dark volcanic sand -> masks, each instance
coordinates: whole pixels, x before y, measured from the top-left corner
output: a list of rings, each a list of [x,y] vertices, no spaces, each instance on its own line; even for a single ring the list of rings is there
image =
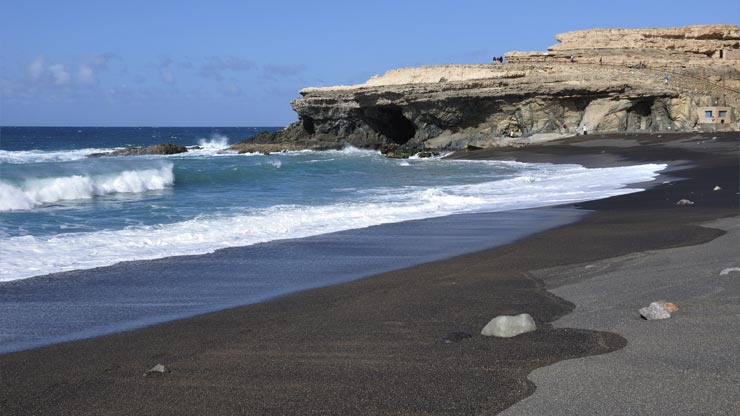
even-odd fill
[[[691,161],[696,166],[670,174],[689,179],[663,184],[645,192],[580,204],[597,212],[578,223],[547,231],[506,246],[331,287],[309,291],[267,302],[169,323],[131,332],[0,356],[0,414],[469,414],[497,412],[531,393],[535,387],[525,379],[530,370],[564,359],[607,352],[623,347],[626,341],[618,335],[573,329],[553,329],[548,323],[569,312],[574,306],[549,294],[543,287],[559,283],[534,280],[526,271],[617,256],[637,251],[703,243],[723,233],[693,224],[738,214],[738,134],[710,135],[681,134],[631,136],[619,146],[578,146],[583,138],[518,150],[470,152],[462,156],[579,163],[592,166],[615,163],[615,157],[639,161]],[[540,329],[508,340],[478,336],[483,325],[498,314],[531,313]],[[452,330],[466,330],[475,336],[448,345],[441,339]],[[144,372],[159,362],[172,372],[144,377]],[[607,145],[623,136],[588,136]],[[682,197],[696,202],[690,206],[675,206]],[[711,191],[718,184],[723,191]]]

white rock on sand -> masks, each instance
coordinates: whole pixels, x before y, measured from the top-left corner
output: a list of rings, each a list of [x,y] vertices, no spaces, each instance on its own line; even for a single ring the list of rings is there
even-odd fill
[[[647,307],[642,308],[639,310],[640,314],[644,319],[649,320],[654,320],[667,319],[671,317],[671,313],[676,311],[679,309],[673,303],[662,301],[656,301],[658,302],[653,302]]]
[[[533,319],[529,314],[524,313],[514,316],[507,316],[505,315],[499,316],[493,319],[482,329],[481,334],[485,336],[492,336],[509,338],[528,332],[536,330],[536,325]]]

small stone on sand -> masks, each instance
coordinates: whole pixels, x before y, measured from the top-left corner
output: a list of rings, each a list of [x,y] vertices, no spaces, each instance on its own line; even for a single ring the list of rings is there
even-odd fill
[[[168,373],[169,371],[165,366],[161,364],[158,364],[153,367],[144,373],[144,377],[152,373]]]
[[[716,186],[712,189],[715,191],[718,191],[722,189],[720,186]]]
[[[499,316],[493,319],[482,329],[481,334],[487,336],[506,337],[504,338],[513,337],[528,332],[536,330],[536,325],[532,317],[528,314],[525,313],[514,316]]]
[[[740,273],[740,267],[730,267],[732,268],[727,268],[723,269],[720,273],[720,275],[728,275],[731,273],[735,272]]]
[[[678,308],[671,303],[663,301],[656,302],[652,302],[648,307],[641,308],[639,312],[642,317],[647,320],[656,320],[667,319],[671,317],[671,311],[667,305],[668,304],[673,306],[677,310]]]
[[[687,199],[681,199],[675,204],[680,206],[685,205],[693,205],[694,203],[694,202]]]

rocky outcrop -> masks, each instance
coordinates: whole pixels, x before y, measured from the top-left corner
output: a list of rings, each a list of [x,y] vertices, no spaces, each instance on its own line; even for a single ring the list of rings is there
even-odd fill
[[[727,103],[731,108],[731,119],[737,121],[740,98],[740,61],[729,58],[740,49],[740,28],[734,25],[706,25],[663,29],[599,29],[566,33],[556,36],[560,43],[543,52],[509,52],[504,64],[450,65],[395,69],[359,85],[302,89],[300,98],[291,103],[300,120],[275,134],[266,133],[234,147],[243,151],[248,144],[271,145],[272,149],[293,148],[328,149],[349,145],[404,153],[424,149],[459,149],[471,146],[484,147],[522,143],[538,134],[573,134],[577,126],[586,126],[589,132],[651,131],[687,131],[698,127],[699,107]],[[734,130],[735,122],[719,127]]]
[[[150,155],[166,155],[183,153],[189,150],[184,146],[173,144],[159,144],[145,147],[133,147],[117,150],[111,152],[95,153],[88,155],[89,157],[127,156]]]

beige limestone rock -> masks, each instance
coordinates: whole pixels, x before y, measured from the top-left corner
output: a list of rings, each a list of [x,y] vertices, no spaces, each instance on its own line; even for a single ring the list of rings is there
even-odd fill
[[[553,137],[574,133],[576,127],[586,125],[590,134],[602,132],[650,132],[687,131],[706,127],[697,123],[701,107],[727,102],[733,122],[711,128],[730,130],[738,128],[740,117],[740,59],[733,59],[733,50],[740,58],[740,28],[735,25],[703,25],[674,28],[626,29],[596,29],[564,33],[556,36],[560,43],[543,52],[507,52],[505,64],[463,64],[394,69],[358,85],[302,89],[300,98],[290,103],[300,119],[282,131],[257,137],[251,143],[272,145],[279,149],[289,145],[295,148],[326,149],[347,145],[376,149],[392,146],[403,151],[433,149],[462,149],[466,147],[517,146],[531,142],[530,137]],[[669,71],[671,80],[667,83],[662,79]],[[570,55],[576,56],[576,63],[569,62]]]

